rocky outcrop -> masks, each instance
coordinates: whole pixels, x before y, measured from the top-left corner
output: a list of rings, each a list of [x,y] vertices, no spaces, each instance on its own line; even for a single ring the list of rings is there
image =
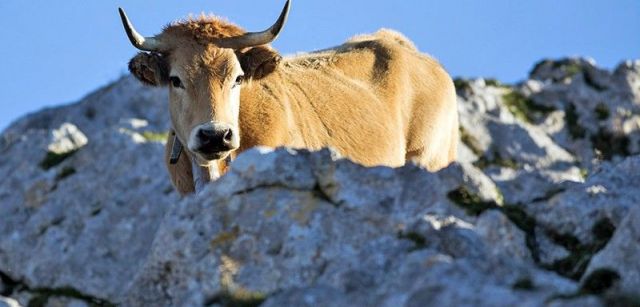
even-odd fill
[[[228,173],[199,194],[181,199],[173,190],[163,167],[162,148],[168,125],[164,92],[142,86],[128,76],[72,105],[44,110],[18,120],[1,135],[0,149],[0,306],[29,305],[70,306],[101,305],[161,306],[176,305],[352,306],[357,305],[396,306],[450,305],[507,306],[519,305],[590,306],[638,304],[640,235],[639,150],[640,61],[627,61],[611,72],[596,67],[592,60],[568,59],[538,63],[528,80],[511,87],[492,80],[456,80],[461,118],[460,161],[434,174],[412,165],[396,168],[358,166],[328,149],[317,152],[256,148],[239,155]]]

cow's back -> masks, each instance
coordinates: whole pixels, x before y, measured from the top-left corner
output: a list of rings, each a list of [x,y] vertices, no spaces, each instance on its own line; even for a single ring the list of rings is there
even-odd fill
[[[443,167],[452,159],[449,148],[444,154],[442,146],[452,146],[451,125],[457,134],[457,114],[455,110],[455,93],[450,77],[435,60],[418,52],[413,43],[397,32],[382,30],[374,34],[357,36],[338,47],[285,59],[278,70],[270,76],[253,83],[243,90],[241,113],[242,146],[250,147],[256,145],[278,146],[282,145],[318,149],[325,146],[332,146],[351,159],[366,165],[378,165],[401,166],[408,159],[413,159],[432,170]]]

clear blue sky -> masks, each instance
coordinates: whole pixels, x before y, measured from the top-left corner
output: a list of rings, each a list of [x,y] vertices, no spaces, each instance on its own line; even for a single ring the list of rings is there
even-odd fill
[[[592,57],[602,66],[611,68],[624,59],[640,58],[640,0],[559,0],[525,1],[503,0],[402,1],[354,0],[294,0],[289,21],[281,36],[274,44],[284,55],[336,45],[354,34],[374,31],[381,27],[394,28],[404,33],[417,44],[420,49],[438,58],[453,76],[478,76],[495,77],[506,82],[514,82],[525,78],[532,65],[540,59],[579,55]],[[263,30],[275,20],[285,0],[258,1],[254,0],[97,1],[75,0],[57,1],[45,0],[1,0],[0,5],[0,76],[1,130],[21,115],[44,107],[77,101],[91,91],[127,73],[126,64],[135,51],[126,38],[117,13],[117,6],[124,7],[140,32],[146,35],[156,34],[167,23],[192,13],[211,12],[223,16],[249,30]]]

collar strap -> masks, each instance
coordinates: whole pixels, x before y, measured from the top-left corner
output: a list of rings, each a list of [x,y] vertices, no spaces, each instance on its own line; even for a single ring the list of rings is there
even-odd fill
[[[172,148],[170,157],[169,162],[171,165],[175,165],[178,161],[182,152],[183,148],[183,146],[175,133],[174,134]]]

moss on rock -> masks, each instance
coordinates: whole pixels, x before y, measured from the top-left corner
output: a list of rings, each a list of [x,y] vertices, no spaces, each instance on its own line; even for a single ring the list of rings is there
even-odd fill
[[[540,118],[555,110],[554,108],[537,104],[531,99],[514,90],[511,90],[502,96],[502,100],[504,104],[515,117],[525,122],[534,122]]]
[[[580,125],[578,121],[579,118],[577,112],[576,108],[573,104],[569,104],[565,109],[565,117],[567,124],[568,131],[570,135],[573,139],[577,139],[584,138],[586,134],[585,128]]]
[[[78,150],[73,150],[63,153],[57,153],[50,151],[48,151],[45,157],[39,164],[40,167],[45,170],[48,170],[58,165],[68,158],[75,154]]]

